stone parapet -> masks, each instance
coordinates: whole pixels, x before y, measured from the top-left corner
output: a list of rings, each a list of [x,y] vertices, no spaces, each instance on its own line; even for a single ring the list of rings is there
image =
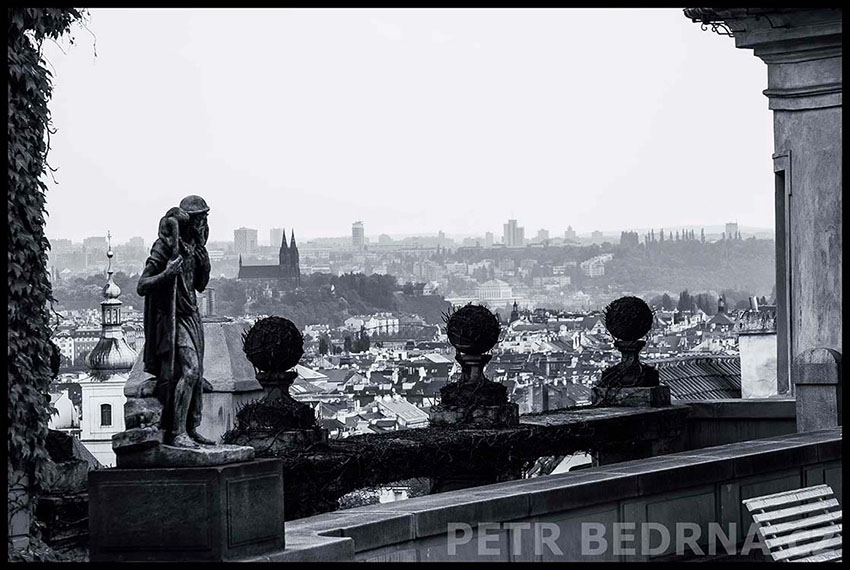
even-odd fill
[[[750,497],[825,483],[841,498],[841,428],[729,444],[526,480],[508,482],[320,515],[287,523],[287,549],[246,559],[252,561],[552,561],[563,562],[587,560],[634,561],[668,560],[674,558],[709,560],[705,539],[713,522],[729,533],[734,547],[738,550],[744,542],[751,520],[740,500]],[[637,549],[613,552],[610,541],[602,553],[582,553],[581,525],[584,521],[598,524],[611,539],[615,523],[633,524],[631,547],[640,546],[639,524],[650,522],[669,528],[675,538],[675,523],[686,522],[699,526],[702,556],[687,548],[678,556],[674,544],[644,556]],[[560,527],[554,541],[558,548],[535,548],[533,526],[542,522]],[[450,525],[469,525],[471,533],[451,547],[448,540],[455,536]]]

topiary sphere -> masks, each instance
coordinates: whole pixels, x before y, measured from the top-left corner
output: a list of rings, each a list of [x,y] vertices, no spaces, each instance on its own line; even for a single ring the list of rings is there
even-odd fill
[[[501,328],[497,317],[486,307],[469,304],[453,312],[449,315],[444,315],[447,327],[447,334],[451,343],[458,351],[468,354],[479,355],[491,349],[497,343]]]
[[[604,325],[614,338],[626,341],[635,341],[646,335],[652,326],[654,316],[652,311],[645,301],[637,297],[631,296],[624,296],[610,303],[604,310]]]
[[[272,316],[257,321],[243,337],[243,350],[250,362],[259,370],[265,372],[284,372],[297,365],[304,353],[303,344],[303,336],[296,326],[289,320],[282,317]]]

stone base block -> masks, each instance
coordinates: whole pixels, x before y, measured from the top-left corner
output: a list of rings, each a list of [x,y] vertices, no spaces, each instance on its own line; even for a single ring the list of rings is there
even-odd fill
[[[140,451],[163,444],[164,434],[163,430],[153,427],[147,427],[145,428],[131,428],[112,436],[112,445],[113,451],[117,454]]]
[[[449,426],[480,429],[494,429],[515,426],[519,425],[519,416],[518,405],[513,403],[488,406],[480,406],[473,408],[444,408],[439,405],[433,407],[430,412],[430,426]]]
[[[671,405],[670,390],[668,386],[662,385],[651,387],[635,387],[607,388],[593,387],[592,392],[592,400],[594,404],[604,400],[604,405],[630,407],[663,407]]]
[[[89,548],[91,561],[224,561],[262,554],[284,548],[283,476],[281,459],[264,459],[214,467],[142,469],[105,469],[89,473]]]
[[[120,468],[139,468],[194,467],[221,465],[249,461],[254,459],[254,448],[245,446],[220,444],[215,446],[201,446],[197,448],[184,448],[160,444],[150,447],[134,447],[126,451],[116,447],[116,465]]]
[[[125,426],[129,429],[155,427],[159,425],[163,409],[162,403],[156,397],[147,397],[141,398],[133,397],[129,397],[124,405]],[[146,390],[146,393],[151,390]]]
[[[297,429],[270,433],[262,431],[253,431],[229,440],[230,442],[240,445],[252,447],[259,456],[276,456],[287,451],[303,450],[316,443],[326,443],[328,439],[328,430],[320,428],[313,429]]]

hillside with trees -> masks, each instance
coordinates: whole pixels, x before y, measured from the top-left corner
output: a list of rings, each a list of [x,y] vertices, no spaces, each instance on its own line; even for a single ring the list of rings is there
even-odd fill
[[[774,241],[749,239],[745,240],[730,240],[708,243],[697,241],[669,241],[632,248],[615,248],[613,259],[605,265],[605,276],[597,281],[601,284],[616,290],[639,292],[648,291],[704,291],[728,289],[751,292],[755,295],[768,295],[775,283],[775,262]]]

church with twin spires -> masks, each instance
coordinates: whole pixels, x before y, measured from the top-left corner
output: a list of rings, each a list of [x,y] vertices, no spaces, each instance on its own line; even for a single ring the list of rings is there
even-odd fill
[[[293,230],[291,234],[290,244],[288,246],[284,230],[279,254],[279,263],[275,265],[243,265],[242,256],[239,257],[239,268],[237,279],[241,280],[275,282],[268,284],[278,289],[293,289],[301,285],[300,265],[299,254]]]

